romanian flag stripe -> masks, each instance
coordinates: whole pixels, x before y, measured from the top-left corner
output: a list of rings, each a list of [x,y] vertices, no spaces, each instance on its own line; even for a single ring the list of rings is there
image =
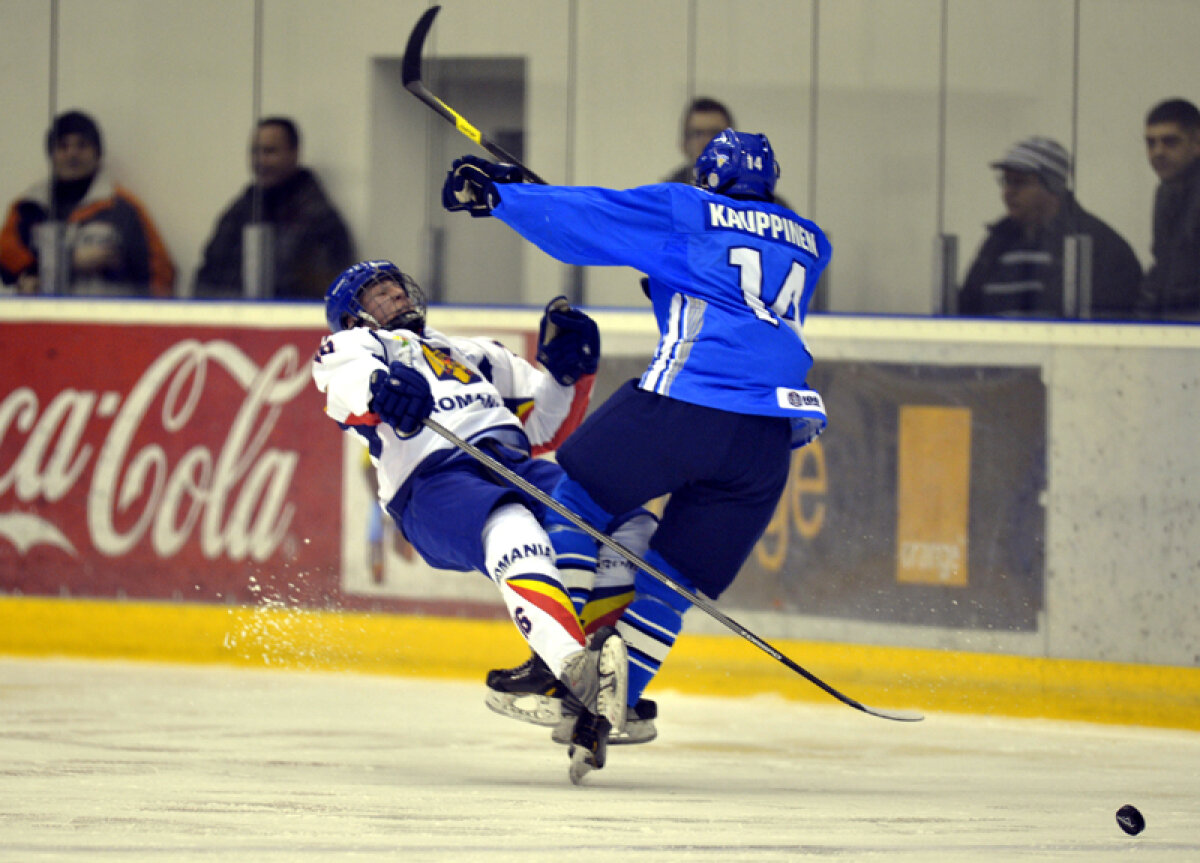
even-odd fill
[[[630,590],[612,596],[604,597],[598,600],[594,599],[585,606],[581,615],[586,632],[590,633],[605,625],[614,625],[624,610],[632,601],[634,597],[634,591]]]
[[[582,644],[585,643],[584,633],[575,614],[573,605],[569,597],[561,588],[546,580],[531,576],[505,579],[505,584],[525,600],[548,614],[556,620]]]

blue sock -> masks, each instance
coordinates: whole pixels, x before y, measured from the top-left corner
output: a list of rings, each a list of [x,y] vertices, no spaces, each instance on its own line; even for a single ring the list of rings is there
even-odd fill
[[[576,611],[579,615],[591,598],[597,564],[598,542],[587,533],[552,509],[547,508],[543,523],[555,553],[555,562],[571,595]],[[598,530],[604,530],[612,517],[596,503],[578,483],[564,474],[553,491],[553,497],[567,509]]]
[[[628,705],[635,705],[650,682],[658,672],[682,628],[684,614],[691,605],[688,601],[643,571],[638,571],[635,580],[636,597],[624,612],[617,625],[618,632],[626,643],[629,655],[629,682]],[[688,589],[692,589],[692,584],[653,550],[646,555],[647,562]]]
[[[567,522],[553,523],[547,518],[545,527],[555,554],[555,563],[562,581],[570,595],[578,616],[593,594],[597,564],[597,542],[585,532]]]

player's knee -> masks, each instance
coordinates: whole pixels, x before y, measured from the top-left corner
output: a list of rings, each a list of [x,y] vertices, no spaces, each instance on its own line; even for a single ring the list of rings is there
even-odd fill
[[[484,524],[482,536],[488,576],[498,583],[516,572],[556,574],[553,549],[545,532],[535,517],[523,504],[505,504],[493,511]]]
[[[553,497],[571,511],[579,516],[590,525],[598,529],[605,529],[612,520],[613,516],[597,503],[591,497],[578,482],[565,475],[559,481],[553,492]],[[571,523],[567,519],[552,510],[547,513],[547,523]]]
[[[648,510],[640,507],[616,517],[608,526],[608,531],[613,538],[625,548],[640,556],[644,556],[649,548],[650,539],[658,526],[658,518]]]
[[[554,551],[556,563],[561,568],[583,569],[593,572],[597,569],[597,541],[587,533],[572,524],[549,523],[546,530]]]
[[[654,516],[646,510],[638,509],[617,518],[609,527],[611,538],[632,555],[621,554],[604,544],[599,544],[596,566],[597,588],[626,589],[632,592],[637,568],[630,557],[644,557],[657,522]]]

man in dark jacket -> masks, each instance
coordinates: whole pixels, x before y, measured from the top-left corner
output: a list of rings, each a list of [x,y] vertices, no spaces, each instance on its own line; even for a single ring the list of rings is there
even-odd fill
[[[690,102],[685,109],[681,125],[680,138],[680,149],[684,156],[684,162],[662,181],[692,185],[694,180],[693,175],[695,162],[708,143],[727,128],[734,128],[735,124],[732,113],[723,103],[708,97],[698,97]]]
[[[355,261],[355,250],[347,227],[311,170],[301,166],[299,133],[293,121],[283,117],[268,117],[258,122],[252,143],[250,160],[255,179],[221,216],[205,248],[193,291],[199,297],[253,297],[297,299],[320,299],[335,276]],[[243,258],[248,251],[264,264],[260,275],[246,282]]]
[[[1073,316],[1073,310],[1065,309],[1064,282],[1064,240],[1070,235],[1087,235],[1091,242],[1091,302],[1089,308],[1080,310],[1081,316],[1100,318],[1128,318],[1133,315],[1142,276],[1141,265],[1129,244],[1107,224],[1082,208],[1067,187],[1069,158],[1065,148],[1049,138],[1034,137],[1016,144],[1002,159],[990,165],[998,170],[1007,217],[989,226],[988,235],[969,270],[959,296],[959,312],[964,315],[1051,318]]]
[[[1200,110],[1191,102],[1181,99],[1170,99],[1156,105],[1147,115],[1145,137],[1150,164],[1161,181],[1156,192],[1153,213],[1153,263],[1144,280],[1138,306],[1143,315],[1159,319],[1200,320]]]
[[[695,185],[694,169],[696,161],[710,141],[726,129],[736,127],[731,110],[723,103],[713,98],[702,96],[694,99],[685,107],[680,128],[680,149],[686,160],[661,181]],[[776,193],[774,197],[775,202],[787,208],[793,209],[786,199]]]

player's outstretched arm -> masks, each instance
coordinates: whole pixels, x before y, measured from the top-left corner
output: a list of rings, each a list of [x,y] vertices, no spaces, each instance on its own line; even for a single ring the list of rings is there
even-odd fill
[[[497,184],[523,182],[523,175],[519,168],[512,165],[494,163],[476,156],[466,155],[453,163],[444,183],[442,197],[444,208],[451,212],[465,210],[475,217],[490,216],[492,210],[500,202],[500,195],[496,188]]]

